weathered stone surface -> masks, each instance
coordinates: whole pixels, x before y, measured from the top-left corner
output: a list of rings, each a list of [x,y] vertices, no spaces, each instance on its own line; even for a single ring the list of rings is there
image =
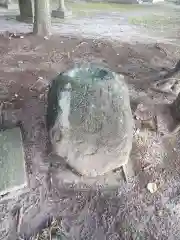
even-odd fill
[[[128,90],[122,75],[118,75],[108,69],[92,63],[82,65],[78,64],[74,69],[61,74],[53,81],[50,89],[48,95],[47,126],[54,151],[58,155],[64,158],[67,163],[77,171],[83,175],[92,177],[103,174],[126,164],[127,164],[132,145],[133,127],[133,120],[129,100]]]
[[[24,154],[22,141],[21,132],[19,128],[15,128],[7,130],[3,131],[0,131],[0,195],[2,195],[7,193],[13,190],[20,189],[20,188],[25,186],[26,184],[25,164],[24,159]]]

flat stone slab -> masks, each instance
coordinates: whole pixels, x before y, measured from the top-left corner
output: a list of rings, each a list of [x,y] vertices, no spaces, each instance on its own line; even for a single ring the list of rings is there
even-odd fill
[[[27,185],[25,167],[24,152],[23,148],[22,137],[20,128],[16,127],[17,128],[9,129],[4,131],[0,131],[0,195],[3,195],[11,192],[12,191],[18,190],[26,186]]]
[[[54,18],[61,18],[62,19],[67,18],[72,16],[72,11],[68,10],[64,10],[58,9],[57,10],[53,10],[51,16]]]

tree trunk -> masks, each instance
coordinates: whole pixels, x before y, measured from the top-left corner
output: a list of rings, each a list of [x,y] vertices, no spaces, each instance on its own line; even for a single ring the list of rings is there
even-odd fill
[[[19,20],[23,20],[22,21],[24,20],[31,19],[32,22],[33,16],[32,8],[32,4],[31,0],[18,0],[19,4],[20,13],[20,17],[16,18]]]
[[[35,11],[34,22],[34,27],[33,32],[38,35],[43,36],[47,36],[51,35],[51,19],[50,8],[50,4],[49,0],[34,0],[34,7]]]

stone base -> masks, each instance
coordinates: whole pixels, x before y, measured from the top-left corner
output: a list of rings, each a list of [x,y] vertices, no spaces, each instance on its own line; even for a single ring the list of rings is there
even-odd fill
[[[64,163],[60,157],[54,154],[52,154],[48,156],[47,160],[51,165],[51,170],[53,171],[52,178],[52,184],[56,184],[56,186],[60,186],[63,184],[77,184],[80,186],[85,186],[83,187],[92,186],[100,186],[101,188],[112,187],[118,186],[130,177],[129,174],[127,177],[127,172],[123,173],[124,169],[121,167],[115,171],[111,171],[103,175],[100,175],[96,177],[78,176],[73,170],[75,169],[68,168],[66,164],[65,166]]]
[[[58,10],[53,10],[51,16],[54,18],[61,18],[62,19],[67,18],[72,16],[72,11],[68,10],[64,10],[56,9]]]
[[[4,3],[0,3],[0,7],[3,8],[8,9],[8,4]]]
[[[9,129],[4,131],[0,131],[0,194],[1,196],[15,191],[25,187],[27,184],[26,174],[25,170],[25,166],[24,153],[22,139],[20,128],[15,127],[17,128]]]
[[[18,16],[16,16],[16,20],[20,22],[31,23],[33,23],[33,17],[29,16],[30,17],[23,17],[20,15]]]

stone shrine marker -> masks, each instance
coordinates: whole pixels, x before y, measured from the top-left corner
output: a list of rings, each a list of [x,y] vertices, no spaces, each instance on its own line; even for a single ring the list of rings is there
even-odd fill
[[[85,64],[79,64],[72,69],[59,75],[53,80],[48,93],[47,126],[54,153],[62,157],[73,168],[83,176],[94,177],[104,174],[120,167],[127,166],[132,146],[133,130],[133,119],[131,111],[128,89],[124,81],[124,77],[111,71],[107,68],[98,65],[94,63],[89,63]],[[126,167],[123,169],[129,169]]]
[[[21,189],[21,188],[27,186],[25,168],[24,153],[23,149],[22,138],[20,128],[16,127],[18,128],[9,129],[4,131],[0,131],[0,195],[3,195],[12,191]]]

